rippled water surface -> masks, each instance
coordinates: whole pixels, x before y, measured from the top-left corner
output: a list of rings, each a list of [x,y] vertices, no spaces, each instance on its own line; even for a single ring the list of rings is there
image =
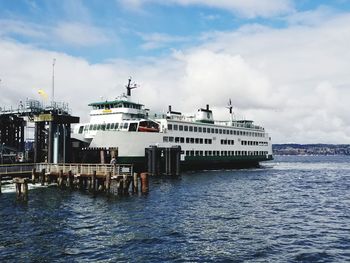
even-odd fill
[[[150,195],[108,199],[103,196],[92,197],[88,194],[58,189],[54,187],[35,188],[30,190],[28,204],[16,203],[13,189],[6,185],[0,198],[0,262],[192,262],[350,262],[350,157],[288,157],[277,157],[274,161],[264,164],[262,169],[243,170],[209,171],[184,173],[180,179],[162,178],[152,178]]]

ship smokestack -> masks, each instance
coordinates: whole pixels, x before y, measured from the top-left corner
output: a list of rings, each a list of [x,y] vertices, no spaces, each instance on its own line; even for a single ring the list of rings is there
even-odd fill
[[[206,105],[206,110],[209,110],[209,104]]]
[[[172,108],[170,104],[168,107],[168,111],[171,112]]]

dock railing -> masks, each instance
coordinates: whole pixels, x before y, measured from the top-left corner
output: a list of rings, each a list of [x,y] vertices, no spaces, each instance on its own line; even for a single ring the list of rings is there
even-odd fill
[[[110,172],[114,175],[119,175],[123,174],[129,175],[133,175],[133,165],[129,164],[115,164],[117,165],[109,164],[73,164],[75,163],[67,164],[42,163],[38,163],[33,166],[37,171],[41,171],[45,169],[46,173],[59,173],[61,170],[63,173],[67,173],[70,171],[74,174],[93,174],[94,171],[96,171],[96,174],[106,174]]]
[[[29,174],[31,173],[33,168],[34,168],[34,164],[32,163],[25,163],[23,164],[4,164],[0,165],[0,175],[6,176],[7,175],[25,174]]]

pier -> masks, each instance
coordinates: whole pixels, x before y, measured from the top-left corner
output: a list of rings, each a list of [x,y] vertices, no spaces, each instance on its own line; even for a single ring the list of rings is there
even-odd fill
[[[50,106],[45,106],[37,100],[28,100],[23,104],[21,101],[18,106],[6,108],[4,107],[0,108],[0,155],[1,163],[15,162],[13,159],[5,158],[4,149],[12,149],[13,153],[23,153],[25,150],[25,128],[29,122],[34,124],[34,150],[33,157],[31,161],[35,162],[42,162],[46,161],[51,163],[68,162],[71,160],[71,141],[70,137],[71,131],[71,124],[79,122],[79,117],[71,116],[67,103],[51,102]]]
[[[41,186],[54,184],[63,189],[78,190],[88,192],[94,194],[102,194],[118,196],[125,196],[138,193],[147,194],[149,191],[149,178],[148,173],[143,173],[139,174],[134,172],[132,165],[122,164],[115,165],[99,164],[63,164],[39,163],[30,165],[4,165],[0,166],[0,179],[11,178],[16,187],[16,196],[17,200],[28,201],[28,184],[41,184]],[[0,194],[1,192],[1,183],[0,185]]]

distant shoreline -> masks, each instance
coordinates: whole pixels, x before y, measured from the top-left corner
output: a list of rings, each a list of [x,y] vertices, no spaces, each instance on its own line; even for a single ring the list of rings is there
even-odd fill
[[[339,155],[350,155],[350,144],[273,144],[272,147],[274,155],[297,155],[301,156],[316,155],[326,155],[330,156]]]

